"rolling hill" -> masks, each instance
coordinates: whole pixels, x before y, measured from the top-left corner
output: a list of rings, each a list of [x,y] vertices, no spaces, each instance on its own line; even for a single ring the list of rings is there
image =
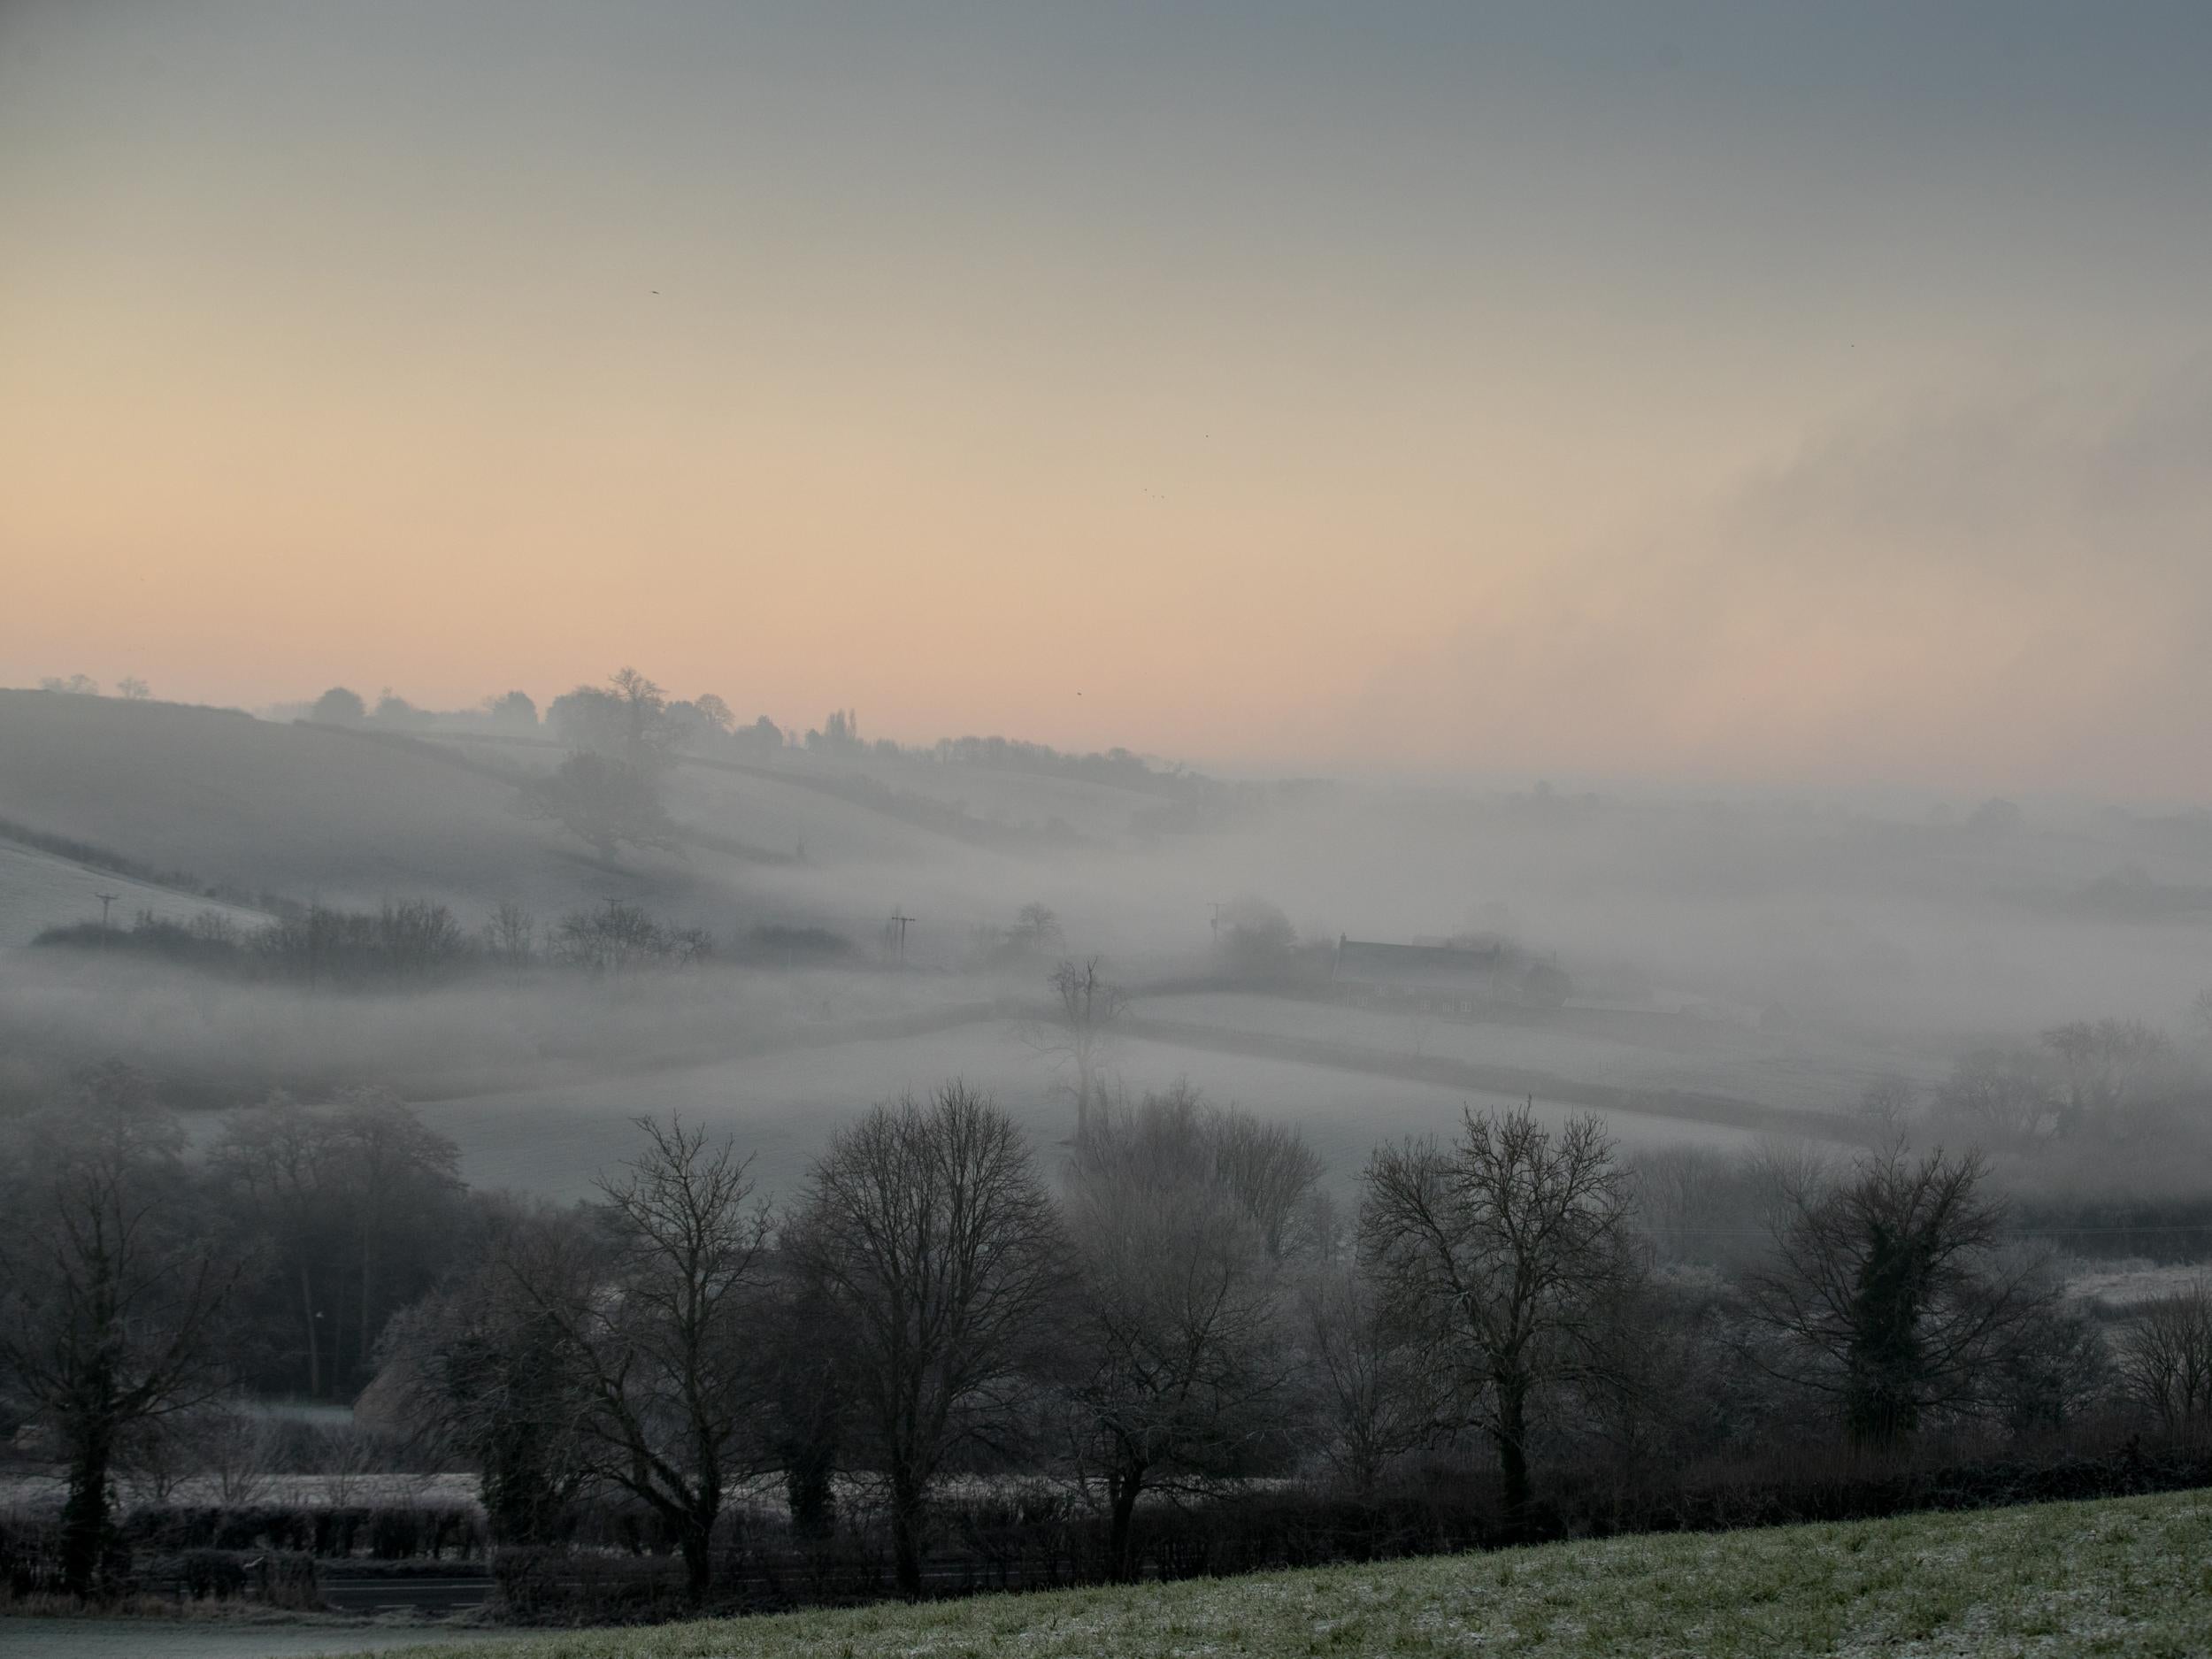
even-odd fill
[[[680,855],[627,855],[612,866],[516,810],[515,779],[551,764],[553,745],[445,741],[260,720],[230,710],[0,690],[0,943],[23,943],[42,926],[86,919],[90,864],[7,836],[7,825],[35,840],[65,838],[126,864],[186,874],[187,880],[132,882],[117,911],[185,915],[210,907],[204,889],[358,906],[403,895],[442,899],[468,918],[510,896],[546,915],[613,895],[719,927],[747,912],[775,916],[827,906],[867,922],[886,904],[867,883],[824,883],[823,873],[963,865],[969,881],[987,884],[996,851],[898,812],[899,796],[880,787],[839,792],[759,770],[686,763],[670,779],[668,801],[687,839]]]
[[[502,1644],[489,1650],[511,1659],[750,1659],[751,1655],[868,1659],[875,1655],[1021,1654],[1028,1659],[1117,1659],[1154,1655],[1498,1654],[1550,1659],[1617,1655],[1770,1659],[1776,1655],[1893,1654],[1954,1656],[2201,1654],[2212,1620],[2212,1494],[2192,1493],[1711,1534],[1647,1536],[1252,1577],[822,1611],[626,1630],[579,1631]],[[472,1645],[424,1647],[418,1659],[452,1659],[488,1650]]]

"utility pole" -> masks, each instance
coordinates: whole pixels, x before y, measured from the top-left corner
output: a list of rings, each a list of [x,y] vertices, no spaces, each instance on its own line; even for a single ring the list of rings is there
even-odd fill
[[[902,907],[895,907],[887,925],[887,941],[891,946],[896,964],[903,968],[905,957],[906,932],[909,924],[917,919],[904,914]]]
[[[94,896],[99,899],[103,907],[101,927],[104,934],[108,932],[110,925],[110,914],[111,904],[121,895],[111,893],[96,893]]]

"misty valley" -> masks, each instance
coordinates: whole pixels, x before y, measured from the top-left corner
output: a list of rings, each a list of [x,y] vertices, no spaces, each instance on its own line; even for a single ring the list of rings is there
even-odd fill
[[[1138,757],[969,737],[921,748],[866,739],[849,710],[800,734],[626,670],[537,707],[519,692],[452,714],[337,691],[261,717],[68,686],[0,693],[0,1192],[4,1209],[0,1586],[14,1609],[362,1619],[451,1632],[1231,1574],[1530,1543],[2177,1490],[2212,1479],[2212,818],[2069,803],[1222,778]]]

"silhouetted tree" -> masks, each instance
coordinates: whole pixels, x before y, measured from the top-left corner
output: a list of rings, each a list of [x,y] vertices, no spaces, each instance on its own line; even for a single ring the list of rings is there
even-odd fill
[[[334,687],[321,695],[313,706],[311,718],[318,723],[344,726],[357,725],[366,718],[366,709],[361,696],[344,687]]]
[[[1224,906],[1219,919],[1219,946],[1230,967],[1237,972],[1265,975],[1278,972],[1289,963],[1296,942],[1295,930],[1286,914],[1277,906],[1256,895],[1243,895]]]
[[[485,949],[493,960],[518,973],[531,964],[535,956],[536,922],[530,911],[516,900],[507,899],[500,901],[484,925]]]
[[[710,1142],[704,1130],[639,1118],[647,1146],[620,1174],[599,1182],[608,1241],[603,1253],[576,1235],[508,1262],[518,1286],[547,1319],[590,1403],[580,1422],[593,1471],[655,1509],[679,1540],[692,1595],[703,1598],[712,1584],[711,1532],[733,1483],[755,1472],[764,1459],[763,1369],[756,1346],[764,1326],[764,1255],[771,1227],[766,1210],[754,1205],[750,1162],[726,1141]]]
[[[1010,1410],[1019,1355],[1062,1278],[1058,1224],[1017,1128],[989,1100],[956,1082],[941,1087],[926,1105],[908,1095],[841,1133],[811,1171],[806,1206],[794,1235],[794,1251],[844,1321],[853,1423],[888,1479],[896,1584],[908,1597],[920,1594],[927,1496],[947,1457],[964,1437],[981,1433]]]
[[[556,737],[574,752],[602,756],[649,775],[664,765],[679,735],[669,720],[667,698],[660,687],[631,667],[624,667],[612,675],[607,687],[580,687],[554,700],[548,710],[547,722]]]
[[[534,731],[540,722],[535,703],[528,694],[520,690],[511,690],[505,693],[488,698],[484,705],[486,713],[500,724]]]
[[[1125,987],[1105,977],[1096,956],[1079,962],[1064,958],[1047,979],[1055,998],[1044,1017],[1023,1028],[1026,1041],[1054,1062],[1062,1085],[1076,1104],[1079,1135],[1091,1109],[1105,1098],[1106,1073],[1118,1037],[1117,1028],[1126,1013],[1130,1000]]]
[[[110,1518],[112,1474],[127,1440],[213,1397],[222,1386],[215,1324],[240,1271],[236,1254],[199,1210],[184,1161],[182,1129],[164,1110],[94,1091],[69,1106],[33,1118],[12,1138],[0,1200],[0,1366],[27,1401],[56,1427],[67,1461],[67,1488],[61,1519],[61,1563],[65,1587],[80,1598],[98,1588],[115,1543]]]
[[[1528,1462],[1531,1412],[1547,1387],[1594,1374],[1602,1363],[1611,1325],[1642,1275],[1630,1236],[1628,1182],[1599,1119],[1579,1116],[1553,1132],[1527,1107],[1504,1114],[1465,1115],[1461,1136],[1448,1148],[1425,1139],[1377,1151],[1367,1171],[1360,1227],[1362,1249],[1391,1317],[1422,1334],[1435,1366],[1455,1385],[1473,1423],[1497,1446],[1509,1517],[1525,1517],[1532,1493]]]
[[[1284,1279],[1250,1196],[1273,1210],[1274,1195],[1263,1182],[1244,1192],[1232,1176],[1251,1161],[1236,1156],[1260,1138],[1179,1087],[1125,1110],[1102,1105],[1079,1136],[1064,1184],[1064,1211],[1078,1266],[1068,1386],[1078,1469],[1102,1478],[1108,1499],[1110,1554],[1117,1576],[1134,1577],[1133,1518],[1141,1494],[1163,1479],[1224,1477],[1254,1472],[1263,1448],[1284,1442],[1290,1367],[1283,1313]]]
[[[1389,1462],[1435,1439],[1444,1425],[1449,1390],[1436,1375],[1432,1356],[1417,1332],[1389,1319],[1371,1279],[1352,1263],[1330,1263],[1301,1286],[1302,1339],[1313,1397],[1319,1451],[1349,1487],[1363,1497],[1371,1493]]]
[[[388,1425],[416,1454],[439,1459],[435,1466],[473,1468],[493,1539],[501,1544],[553,1542],[592,1472],[587,1432],[595,1406],[590,1381],[561,1323],[524,1285],[552,1286],[540,1263],[560,1258],[559,1240],[582,1225],[574,1213],[503,1210],[493,1215],[494,1233],[486,1258],[394,1319],[383,1338],[380,1372],[356,1408],[357,1417]]]
[[[2029,1145],[2054,1131],[2062,1109],[2048,1068],[2041,1056],[2020,1048],[1993,1048],[1975,1052],[1959,1060],[1936,1095],[1937,1110],[1970,1130],[1978,1139],[2004,1146]]]
[[[2061,1134],[2078,1133],[2094,1126],[2109,1127],[2118,1114],[2139,1101],[2171,1056],[2171,1044],[2163,1033],[2139,1020],[2107,1018],[2070,1022],[2044,1032],[2041,1041],[2055,1061],[2063,1095],[2056,1126]]]
[[[524,806],[535,816],[556,821],[562,831],[591,845],[603,859],[612,860],[625,843],[641,849],[672,849],[678,845],[675,826],[662,805],[651,774],[636,765],[598,752],[582,752],[568,756],[551,776],[532,781],[523,791]]]
[[[2162,1427],[2173,1432],[2200,1432],[2212,1425],[2212,1285],[2200,1279],[2177,1294],[2158,1299],[2138,1310],[2135,1322],[2119,1339],[2119,1369],[2129,1394],[2154,1415]]]
[[[1819,1171],[1785,1171],[1773,1263],[1749,1276],[1757,1316],[1787,1340],[1780,1374],[1838,1399],[1849,1437],[1857,1443],[1889,1447],[1911,1437],[1932,1412],[1993,1410],[2004,1366],[2037,1333],[2055,1296],[2033,1266],[2003,1258],[2001,1207],[1981,1194],[1985,1169],[1978,1156],[1949,1157],[1939,1149],[1916,1161],[1896,1148],[1865,1156],[1839,1180]]]
[[[385,1321],[429,1287],[442,1271],[459,1215],[458,1148],[427,1127],[388,1090],[346,1090],[331,1107],[306,1108],[281,1094],[227,1117],[209,1156],[212,1172],[226,1190],[231,1211],[259,1238],[267,1271],[254,1286],[255,1302],[273,1328],[296,1328],[304,1375],[292,1374],[284,1384],[321,1398],[344,1394],[367,1379]]]

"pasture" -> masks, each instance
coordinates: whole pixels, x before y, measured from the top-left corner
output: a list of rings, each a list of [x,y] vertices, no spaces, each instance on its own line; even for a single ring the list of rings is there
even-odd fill
[[[1777,1655],[1907,1654],[1965,1659],[2026,1655],[2187,1655],[2202,1653],[2212,1619],[2212,1494],[2192,1493],[1711,1534],[1652,1535],[1223,1580],[1201,1580],[551,1635],[500,1647],[511,1659],[870,1659],[873,1655],[1021,1654],[1026,1659],[1139,1659],[1158,1655],[1496,1654],[1548,1659],[1621,1655],[1770,1659]],[[425,1659],[472,1650],[429,1647]]]

